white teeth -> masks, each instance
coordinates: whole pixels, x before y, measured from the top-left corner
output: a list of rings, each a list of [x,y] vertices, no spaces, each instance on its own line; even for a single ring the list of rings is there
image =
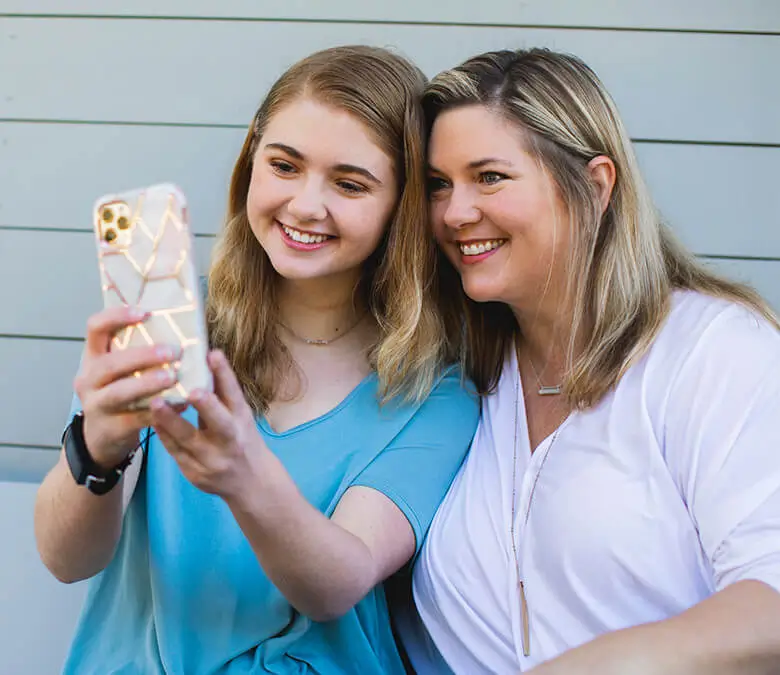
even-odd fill
[[[283,231],[293,240],[302,243],[313,244],[322,243],[329,238],[325,235],[311,234],[298,231],[282,224]]]
[[[504,244],[506,240],[490,240],[485,242],[465,244],[458,244],[462,254],[466,256],[471,256],[483,254],[499,247]]]

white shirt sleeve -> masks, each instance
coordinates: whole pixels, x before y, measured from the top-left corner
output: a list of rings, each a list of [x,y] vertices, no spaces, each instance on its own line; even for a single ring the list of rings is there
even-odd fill
[[[715,589],[720,590],[737,581],[750,579],[762,581],[780,591],[780,333],[766,322],[758,319],[744,308],[733,305],[718,315],[703,332],[674,375],[666,404],[663,444],[668,466],[697,528],[703,549],[711,565]]]

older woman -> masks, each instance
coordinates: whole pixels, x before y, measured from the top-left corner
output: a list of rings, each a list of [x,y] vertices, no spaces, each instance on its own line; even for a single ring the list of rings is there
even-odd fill
[[[486,395],[480,424],[470,455],[438,513],[414,573],[414,598],[432,647],[409,639],[409,651],[420,673],[436,651],[456,673],[475,673],[712,675],[780,672],[780,338],[778,318],[754,292],[713,275],[675,242],[654,211],[616,107],[593,71],[573,56],[537,49],[486,53],[434,78],[423,101],[431,128],[429,155],[431,211],[435,235],[465,289],[471,376]]]

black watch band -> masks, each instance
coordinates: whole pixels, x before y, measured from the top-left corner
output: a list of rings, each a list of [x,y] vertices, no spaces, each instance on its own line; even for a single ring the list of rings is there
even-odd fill
[[[77,484],[85,486],[92,493],[98,495],[104,495],[114,488],[129,465],[137,449],[132,452],[118,465],[110,469],[106,469],[97,464],[89,453],[83,434],[84,417],[82,412],[78,412],[63,433],[62,441],[68,466]]]

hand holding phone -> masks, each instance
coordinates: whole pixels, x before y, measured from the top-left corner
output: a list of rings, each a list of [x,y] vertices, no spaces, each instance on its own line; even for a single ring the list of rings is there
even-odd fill
[[[94,224],[105,309],[119,307],[136,308],[149,314],[144,321],[121,328],[112,339],[111,350],[126,350],[133,347],[174,346],[178,352],[178,359],[164,364],[164,368],[173,370],[174,382],[159,395],[172,404],[183,404],[193,388],[212,390],[212,377],[206,361],[207,349],[206,332],[185,197],[177,187],[171,184],[162,184],[102,197],[96,201],[94,208]],[[130,407],[134,409],[148,408],[150,398],[136,400]],[[141,377],[142,371],[134,371],[134,377]]]

